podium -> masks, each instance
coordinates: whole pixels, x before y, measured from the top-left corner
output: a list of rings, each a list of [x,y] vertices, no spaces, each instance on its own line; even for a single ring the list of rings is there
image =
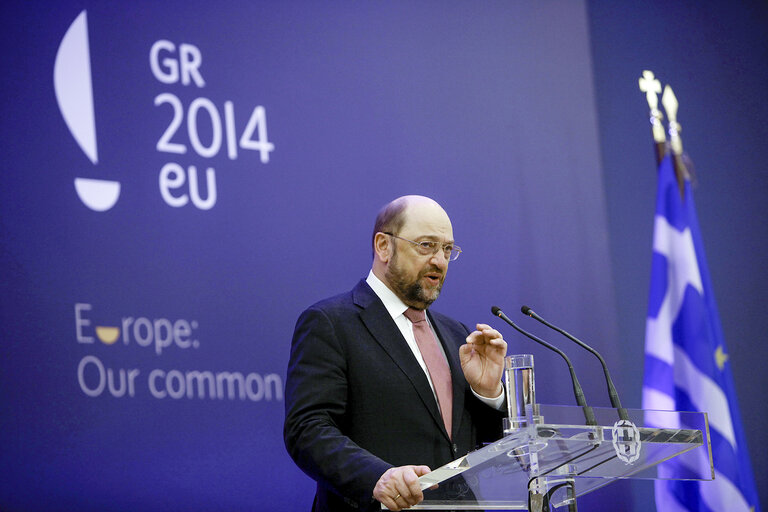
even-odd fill
[[[567,506],[570,510],[577,510],[577,498],[619,479],[673,479],[712,480],[714,476],[707,417],[707,413],[601,408],[538,404],[534,402],[532,363],[523,380],[507,371],[506,388],[509,417],[505,419],[504,437],[419,478],[425,499],[412,510],[527,510],[533,512],[549,511],[553,507]],[[669,468],[672,460],[676,469]]]

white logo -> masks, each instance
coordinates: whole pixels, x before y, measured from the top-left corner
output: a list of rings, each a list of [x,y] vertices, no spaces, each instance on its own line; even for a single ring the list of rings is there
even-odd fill
[[[59,108],[68,128],[82,150],[95,166],[98,162],[98,156],[88,35],[87,16],[84,9],[71,25],[64,36],[57,51],[54,68],[54,88]],[[74,182],[76,191],[81,201],[92,210],[101,212],[111,209],[116,203],[120,194],[120,183],[116,181],[77,177]]]
[[[611,430],[612,434],[612,443],[618,458],[627,464],[633,463],[639,459],[641,444],[639,431],[635,424],[628,420],[620,420],[614,424]]]

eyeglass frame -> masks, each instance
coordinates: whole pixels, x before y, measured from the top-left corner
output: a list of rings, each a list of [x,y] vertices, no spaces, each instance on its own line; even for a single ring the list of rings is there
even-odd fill
[[[384,234],[402,240],[406,241],[425,250],[428,249],[432,251],[430,255],[433,256],[438,253],[438,246],[442,247],[443,254],[448,261],[456,261],[463,250],[457,245],[453,243],[445,243],[433,240],[426,240],[419,242],[404,238],[389,232],[381,232]],[[452,249],[446,250],[448,246],[452,246]]]

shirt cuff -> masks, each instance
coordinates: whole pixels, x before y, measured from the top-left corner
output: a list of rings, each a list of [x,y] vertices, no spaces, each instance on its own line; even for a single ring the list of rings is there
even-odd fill
[[[474,389],[470,388],[473,394],[481,401],[487,405],[497,410],[502,410],[503,408],[505,394],[504,387],[502,384],[502,392],[498,397],[494,398],[489,398],[479,395]]]

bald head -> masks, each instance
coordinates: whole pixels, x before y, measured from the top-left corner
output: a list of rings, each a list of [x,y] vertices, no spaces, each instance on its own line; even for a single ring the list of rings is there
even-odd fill
[[[412,214],[418,215],[421,211],[431,210],[435,213],[442,212],[446,219],[448,218],[447,214],[438,203],[429,197],[417,195],[405,195],[397,198],[386,205],[379,211],[375,223],[372,235],[372,245],[375,241],[376,233],[381,232],[386,232],[396,234],[401,231],[409,215]]]

